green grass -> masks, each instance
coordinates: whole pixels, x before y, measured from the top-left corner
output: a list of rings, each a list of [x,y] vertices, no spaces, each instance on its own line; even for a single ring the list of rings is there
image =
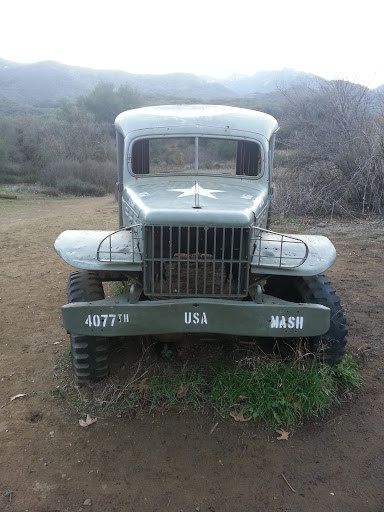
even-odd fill
[[[131,282],[127,281],[115,281],[117,282],[113,282],[112,288],[113,292],[114,295],[118,295],[130,292]]]
[[[232,409],[236,410],[241,408],[244,417],[259,420],[264,420],[271,424],[291,426],[306,420],[323,416],[330,407],[338,402],[340,393],[351,390],[359,386],[360,381],[356,363],[349,354],[338,367],[319,366],[311,362],[303,368],[294,363],[270,359],[264,360],[262,364],[255,365],[250,361],[250,366],[240,368],[234,372],[228,372],[223,369],[214,376],[210,393],[211,401],[224,415],[228,415]]]
[[[62,362],[58,365],[61,370],[60,384],[51,393],[59,399],[65,399],[78,414],[98,416],[129,415],[139,411],[149,413],[174,409],[181,411],[214,408],[222,417],[262,422],[270,425],[292,427],[314,418],[321,418],[331,408],[360,387],[361,381],[358,371],[357,356],[349,352],[338,366],[331,367],[327,365],[318,366],[308,360],[306,364],[283,360],[277,356],[253,355],[236,361],[220,358],[209,361],[198,360],[180,365],[178,361],[165,359],[161,354],[148,353],[130,368],[129,375],[111,377],[105,381],[82,388],[75,386],[71,377],[69,365]],[[63,358],[68,361],[67,355]]]

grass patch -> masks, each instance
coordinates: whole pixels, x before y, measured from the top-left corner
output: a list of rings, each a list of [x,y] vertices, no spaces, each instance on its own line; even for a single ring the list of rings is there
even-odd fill
[[[57,366],[60,382],[51,394],[59,399],[65,399],[78,414],[104,417],[116,415],[132,415],[138,412],[153,413],[176,408],[180,411],[195,410],[212,407],[222,416],[240,421],[259,421],[274,426],[292,427],[313,418],[320,418],[333,406],[360,387],[361,381],[358,371],[356,354],[348,353],[338,366],[331,367],[327,365],[317,366],[311,361],[287,361],[278,356],[255,353],[244,355],[238,344],[229,352],[224,349],[225,343],[203,345],[202,355],[200,347],[195,356],[196,347],[183,352],[180,360],[180,348],[176,344],[169,358],[169,351],[173,344],[167,344],[167,357],[164,357],[164,344],[159,348],[152,345],[144,347],[134,363],[120,369],[113,368],[112,377],[102,382],[79,389],[72,380],[68,353]],[[125,355],[120,353],[126,349],[123,344],[116,360],[126,362]]]
[[[360,382],[357,366],[352,356],[348,355],[338,367],[331,367],[327,365],[317,366],[314,362],[309,362],[303,366],[292,362],[269,358],[256,362],[251,358],[244,360],[241,367],[234,372],[228,372],[223,369],[214,376],[210,396],[217,408],[225,415],[230,414],[231,410],[241,409],[243,417],[264,420],[269,424],[291,426],[314,417],[321,417],[333,405],[338,402],[340,393],[357,388]]]
[[[127,293],[131,290],[130,289],[132,283],[129,281],[114,281],[112,285],[112,291],[113,295],[118,295],[122,294]]]

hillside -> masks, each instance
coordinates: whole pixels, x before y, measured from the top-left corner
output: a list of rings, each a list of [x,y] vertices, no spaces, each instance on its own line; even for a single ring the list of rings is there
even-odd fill
[[[65,99],[71,101],[83,94],[87,94],[101,81],[113,83],[117,88],[121,85],[126,85],[144,94],[171,96],[180,99],[185,98],[204,101],[232,100],[240,96],[258,93],[269,93],[275,91],[278,84],[291,84],[298,81],[313,78],[313,76],[287,69],[279,71],[260,72],[251,77],[238,77],[225,80],[219,80],[207,77],[199,77],[192,74],[178,73],[162,75],[136,75],[122,71],[99,70],[65,65],[57,62],[47,61],[30,64],[20,64],[0,59],[0,96],[14,103],[38,107],[56,106],[60,100]]]
[[[73,101],[81,95],[90,93],[99,82],[110,82],[116,87],[123,85],[131,87],[144,95],[169,97],[175,100],[224,102],[233,103],[239,99],[276,92],[279,86],[286,86],[322,80],[315,75],[288,69],[276,71],[264,71],[256,73],[252,76],[233,76],[227,79],[216,79],[184,73],[177,73],[161,75],[139,75],[117,70],[100,70],[66,65],[51,61],[46,61],[29,64],[22,64],[0,59],[0,111],[6,114],[11,114],[17,110],[44,107],[56,107],[62,99]]]
[[[275,91],[280,86],[287,86],[302,82],[307,82],[313,80],[319,80],[320,78],[315,75],[302,72],[298,72],[292,69],[284,69],[282,70],[266,71],[258,72],[252,76],[234,77],[223,80],[219,80],[221,84],[235,92],[239,95],[247,95],[257,93],[270,93]]]
[[[235,97],[235,93],[221,84],[207,81],[191,74],[183,74],[179,73],[163,75],[135,75],[121,71],[105,71],[64,65],[56,62],[46,61],[33,64],[18,64],[0,59],[0,95],[20,104],[36,106],[51,106],[58,103],[61,99],[73,100],[82,94],[88,94],[100,81],[111,82],[116,86],[127,85],[145,94],[164,94],[182,98],[195,98],[200,100],[221,99]]]

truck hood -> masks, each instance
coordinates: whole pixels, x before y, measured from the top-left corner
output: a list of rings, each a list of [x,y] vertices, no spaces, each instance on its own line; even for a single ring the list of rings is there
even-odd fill
[[[137,218],[138,221],[148,225],[208,225],[249,226],[254,223],[256,216],[267,207],[267,188],[265,184],[254,180],[234,178],[216,178],[187,176],[187,177],[168,179],[155,177],[138,179],[132,186],[125,188],[123,195],[123,211],[126,219]]]

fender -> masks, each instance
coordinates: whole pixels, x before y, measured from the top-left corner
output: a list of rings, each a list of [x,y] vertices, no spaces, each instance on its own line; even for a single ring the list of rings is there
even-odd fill
[[[251,256],[251,273],[274,275],[309,276],[320,274],[327,270],[336,261],[336,251],[334,246],[330,240],[324,236],[308,235],[282,234],[260,229],[255,244],[253,252]]]
[[[118,271],[137,272],[142,269],[142,262],[139,243],[130,230],[112,231],[86,230],[67,230],[60,234],[56,240],[54,246],[55,250],[60,257],[70,265],[79,269],[103,271]]]

